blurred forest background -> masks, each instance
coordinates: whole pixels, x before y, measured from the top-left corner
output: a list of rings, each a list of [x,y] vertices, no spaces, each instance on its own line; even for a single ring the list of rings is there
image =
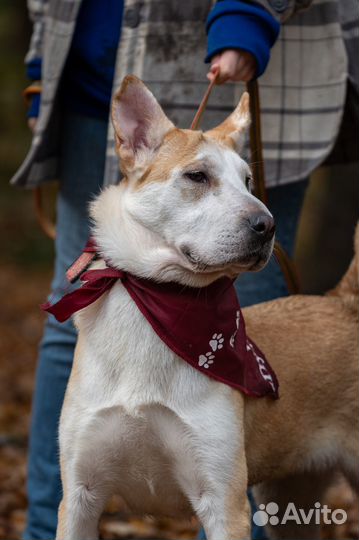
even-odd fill
[[[25,0],[1,0],[0,9],[0,220],[1,231],[0,270],[0,370],[0,540],[19,539],[25,522],[26,502],[25,488],[27,439],[31,398],[33,387],[37,347],[42,332],[43,316],[37,306],[46,298],[51,277],[53,243],[42,234],[35,218],[32,193],[11,188],[8,182],[26,154],[31,138],[26,123],[26,109],[21,93],[27,84],[23,62],[29,40],[31,27],[28,21]],[[300,228],[299,241],[296,257],[299,267],[304,291],[312,293],[321,292],[333,286],[344,271],[352,255],[352,240],[354,225],[359,213],[357,165],[320,170],[313,179],[308,195]],[[197,524],[168,521],[142,520],[128,514],[115,499],[109,507],[102,525],[103,535],[108,538],[193,538],[197,528]],[[323,538],[358,538],[358,501],[342,481],[327,495],[329,504],[347,509],[349,516],[348,524],[339,530],[327,529],[323,531]],[[54,208],[54,188],[46,188],[50,207]]]

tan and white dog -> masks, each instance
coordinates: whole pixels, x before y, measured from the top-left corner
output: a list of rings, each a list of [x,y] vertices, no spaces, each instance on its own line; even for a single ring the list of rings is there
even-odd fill
[[[283,302],[282,307],[288,318],[282,328],[275,326],[275,335],[267,317],[262,317],[258,328],[255,311],[249,312],[249,332],[263,348],[279,377],[281,388],[280,400],[245,398],[241,393],[198,372],[177,356],[162,342],[118,281],[109,292],[75,317],[79,335],[72,372],[61,417],[60,434],[61,469],[64,494],[59,511],[58,540],[90,540],[98,537],[98,522],[106,502],[112,494],[119,493],[134,512],[157,515],[188,516],[196,514],[203,525],[209,540],[247,539],[250,535],[249,507],[246,494],[247,485],[262,482],[261,496],[284,500],[281,487],[290,481],[298,489],[313,471],[322,478],[328,469],[338,464],[352,477],[356,471],[357,437],[353,435],[353,404],[357,403],[356,366],[347,357],[349,344],[355,346],[352,330],[346,330],[343,317],[338,323],[345,336],[342,353],[348,368],[339,376],[332,335],[318,335],[319,314],[310,309],[304,311]],[[272,254],[274,224],[270,212],[249,192],[250,168],[239,156],[244,131],[249,124],[248,99],[246,93],[234,113],[220,126],[206,133],[176,129],[166,116],[149,90],[136,77],[127,77],[113,102],[112,117],[124,179],[119,185],[105,189],[92,205],[93,233],[102,255],[113,266],[141,277],[202,287],[222,276],[234,277],[244,271],[260,269]],[[308,495],[317,494],[323,483],[316,480]],[[321,337],[330,341],[312,353]],[[288,336],[299,341],[288,346]]]

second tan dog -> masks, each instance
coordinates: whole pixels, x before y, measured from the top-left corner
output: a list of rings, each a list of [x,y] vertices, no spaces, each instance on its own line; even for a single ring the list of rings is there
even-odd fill
[[[355,256],[350,267],[338,287],[324,296],[294,296],[257,305],[244,310],[248,330],[268,356],[280,380],[281,399],[275,402],[247,399],[245,406],[245,426],[246,452],[250,484],[258,484],[255,489],[258,503],[275,502],[279,507],[278,517],[280,522],[289,502],[293,503],[297,509],[303,509],[306,514],[321,500],[336,471],[340,470],[355,490],[359,492],[359,436],[358,291],[359,276],[358,268],[359,230],[357,229],[355,243]],[[314,514],[308,524],[299,524],[293,519],[284,524],[269,525],[270,538],[293,539],[318,539],[320,524],[315,523]]]

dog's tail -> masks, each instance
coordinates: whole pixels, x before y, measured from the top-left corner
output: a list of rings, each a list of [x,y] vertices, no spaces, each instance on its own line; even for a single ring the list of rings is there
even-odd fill
[[[328,295],[340,297],[347,306],[349,308],[358,314],[359,308],[359,221],[355,231],[354,242],[354,256],[347,271],[337,286],[333,290],[328,291]]]

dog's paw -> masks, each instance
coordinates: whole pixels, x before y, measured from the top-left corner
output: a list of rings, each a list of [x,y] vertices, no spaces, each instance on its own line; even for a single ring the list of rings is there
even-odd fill
[[[199,356],[198,365],[207,369],[211,366],[210,365],[214,363],[214,360],[212,360],[216,357],[210,352],[207,352],[204,356],[203,354]]]
[[[209,343],[209,344],[211,348],[214,353],[218,348],[218,350],[224,347],[223,346],[224,339],[222,335],[223,334],[219,334],[215,333]]]

